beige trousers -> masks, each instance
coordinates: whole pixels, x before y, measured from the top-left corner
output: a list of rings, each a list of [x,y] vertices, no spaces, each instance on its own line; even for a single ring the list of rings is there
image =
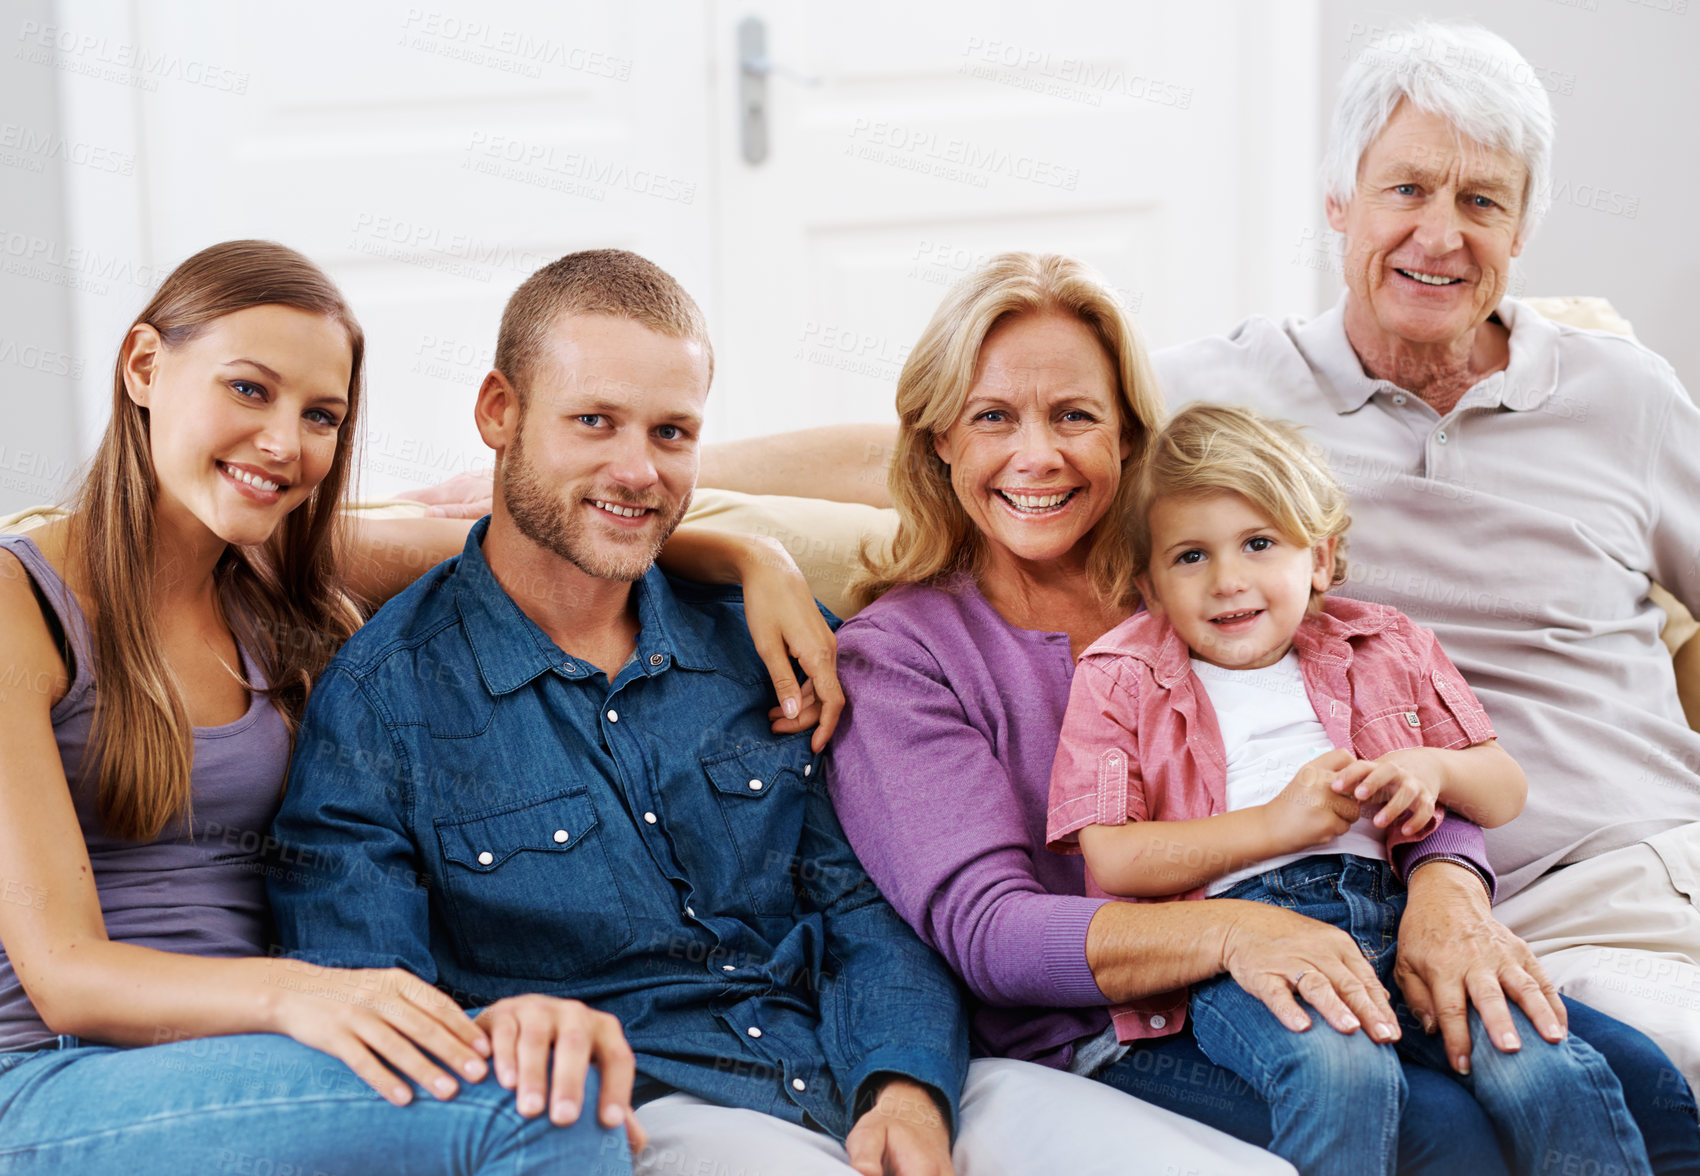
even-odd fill
[[[1700,823],[1690,823],[1629,846],[1550,873],[1496,907],[1497,917],[1529,944],[1562,992],[1649,1034],[1666,1052],[1696,1090],[1700,1090]]]
[[[984,1058],[971,1063],[961,1103],[962,1123],[952,1157],[956,1176],[1039,1176],[1050,1173],[1084,1176],[1185,1173],[1189,1176],[1256,1176],[1293,1173],[1288,1163],[1206,1126],[1148,1104],[1092,1080],[1027,1062]],[[833,1138],[755,1111],[715,1106],[689,1095],[672,1094],[645,1105],[637,1114],[651,1140],[634,1168],[638,1176],[854,1176],[843,1147]]]

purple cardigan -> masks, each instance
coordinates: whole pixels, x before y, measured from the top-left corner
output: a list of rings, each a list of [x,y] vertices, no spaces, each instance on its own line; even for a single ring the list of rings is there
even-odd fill
[[[1082,859],[1044,850],[1049,782],[1074,670],[1067,634],[1017,629],[996,613],[967,574],[934,586],[903,586],[890,591],[840,628],[838,670],[849,704],[831,746],[829,779],[836,810],[863,864],[894,907],[948,962],[977,998],[972,1022],[975,1051],[1067,1067],[1078,1042],[1108,1026],[1107,1000],[1092,977],[1085,950],[1088,923],[1104,900],[1086,897]],[[1417,847],[1417,855],[1455,853],[1486,862],[1479,828],[1454,817]]]

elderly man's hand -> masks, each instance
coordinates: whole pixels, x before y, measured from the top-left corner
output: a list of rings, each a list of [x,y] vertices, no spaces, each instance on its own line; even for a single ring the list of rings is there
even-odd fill
[[[477,519],[491,512],[493,505],[493,470],[485,468],[459,473],[444,481],[431,486],[400,492],[394,496],[426,504],[426,517],[439,517]]]
[[[1398,939],[1395,976],[1406,1001],[1428,1032],[1441,1031],[1448,1059],[1458,1073],[1469,1073],[1471,1044],[1468,1011],[1473,1004],[1493,1044],[1506,1053],[1521,1048],[1506,1002],[1513,999],[1546,1040],[1561,1041],[1567,1030],[1567,1014],[1558,993],[1528,946],[1493,917],[1485,890],[1473,872],[1452,862],[1439,861],[1421,865],[1409,878],[1409,898]]]

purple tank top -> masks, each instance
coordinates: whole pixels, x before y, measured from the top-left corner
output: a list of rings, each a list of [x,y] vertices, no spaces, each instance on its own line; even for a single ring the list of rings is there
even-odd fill
[[[87,847],[109,940],[201,956],[236,957],[263,953],[266,933],[265,878],[261,847],[279,803],[290,748],[286,723],[264,696],[253,692],[247,713],[231,724],[193,729],[192,826],[169,825],[161,837],[149,843],[126,842],[101,832],[93,761],[84,768],[94,709],[94,659],[91,631],[78,602],[32,540],[24,536],[0,536],[0,546],[20,560],[56,614],[75,660],[73,680],[50,714],[55,736]],[[0,949],[0,1050],[35,1044],[54,1037],[35,1012],[4,952]],[[258,668],[242,650],[244,671],[250,683],[264,684]]]

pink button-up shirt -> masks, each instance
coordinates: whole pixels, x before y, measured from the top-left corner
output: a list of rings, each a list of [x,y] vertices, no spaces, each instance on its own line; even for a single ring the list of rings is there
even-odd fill
[[[1083,653],[1077,666],[1053,771],[1046,838],[1053,851],[1079,853],[1078,830],[1089,825],[1117,825],[1129,820],[1186,821],[1226,813],[1226,757],[1217,719],[1206,690],[1191,670],[1189,649],[1165,618],[1141,611],[1104,635]],[[1463,748],[1494,739],[1494,731],[1478,701],[1429,631],[1391,607],[1327,596],[1320,611],[1309,612],[1293,637],[1308,697],[1332,744],[1367,760],[1397,749],[1421,746]],[[1124,1041],[1169,1035],[1184,1025],[1187,991],[1183,988],[1112,1008],[1119,1037]],[[1388,847],[1429,836],[1443,816],[1438,810],[1434,820],[1411,836],[1389,829]],[[1104,895],[1089,873],[1088,893]],[[1202,887],[1173,898],[1202,898]]]

